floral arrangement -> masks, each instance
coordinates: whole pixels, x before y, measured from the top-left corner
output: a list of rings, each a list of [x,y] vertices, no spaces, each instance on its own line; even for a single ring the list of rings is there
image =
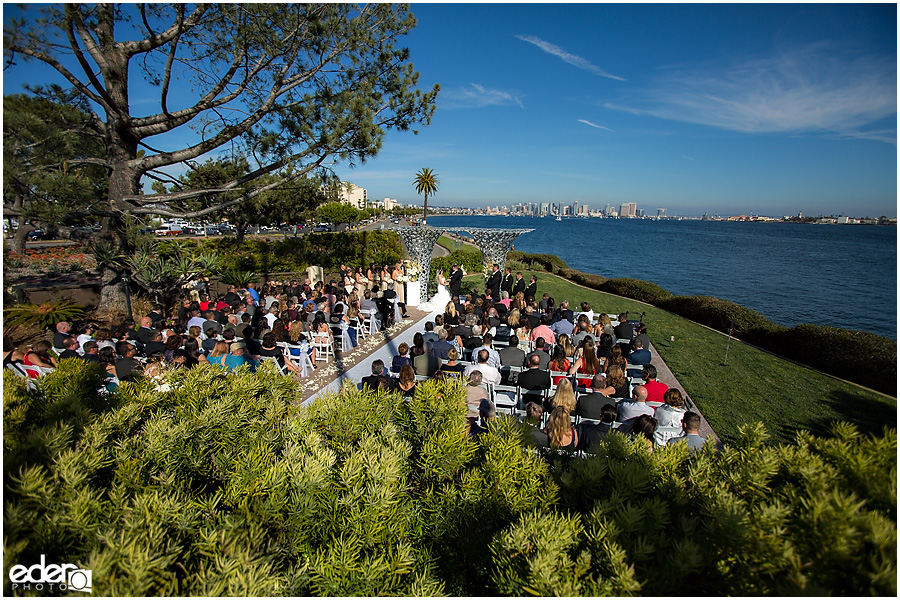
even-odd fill
[[[406,266],[406,270],[408,281],[418,281],[420,275],[422,271],[421,265],[416,261],[410,261]]]

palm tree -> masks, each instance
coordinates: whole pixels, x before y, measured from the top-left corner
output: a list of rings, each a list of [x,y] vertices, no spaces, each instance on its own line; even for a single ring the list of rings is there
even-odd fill
[[[435,194],[438,188],[439,180],[430,168],[422,168],[420,172],[415,175],[414,184],[418,194],[424,194],[424,201],[423,220],[422,224],[425,225],[427,217],[427,203],[429,194]]]

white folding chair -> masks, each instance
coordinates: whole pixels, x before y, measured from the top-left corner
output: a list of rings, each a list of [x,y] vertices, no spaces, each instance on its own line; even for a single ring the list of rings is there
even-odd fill
[[[314,337],[313,346],[316,351],[316,361],[320,361],[328,362],[329,358],[334,358],[334,351],[333,342],[330,338],[326,339],[319,339]]]

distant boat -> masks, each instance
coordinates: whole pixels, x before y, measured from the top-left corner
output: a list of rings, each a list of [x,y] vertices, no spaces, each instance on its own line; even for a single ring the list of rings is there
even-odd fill
[[[561,216],[557,216],[555,220],[558,221],[562,221],[562,220]]]

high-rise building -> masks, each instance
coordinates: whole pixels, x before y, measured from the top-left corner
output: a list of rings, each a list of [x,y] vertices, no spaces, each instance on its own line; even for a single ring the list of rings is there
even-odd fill
[[[543,217],[544,216],[548,216],[550,213],[550,204],[545,202],[544,202],[540,204],[539,216]]]
[[[571,214],[575,216],[579,215],[579,201],[575,200],[572,205]]]
[[[658,208],[657,211],[657,221],[661,218],[665,218],[666,217],[667,209],[663,208]]]
[[[619,213],[620,217],[636,217],[637,204],[632,202],[633,203],[626,203],[621,205]]]
[[[365,209],[367,204],[367,189],[359,187],[349,182],[341,182],[340,187],[340,197],[339,201],[342,203],[351,205],[360,210]]]
[[[643,218],[644,214],[644,209],[636,209],[635,214],[635,216],[639,218]]]

